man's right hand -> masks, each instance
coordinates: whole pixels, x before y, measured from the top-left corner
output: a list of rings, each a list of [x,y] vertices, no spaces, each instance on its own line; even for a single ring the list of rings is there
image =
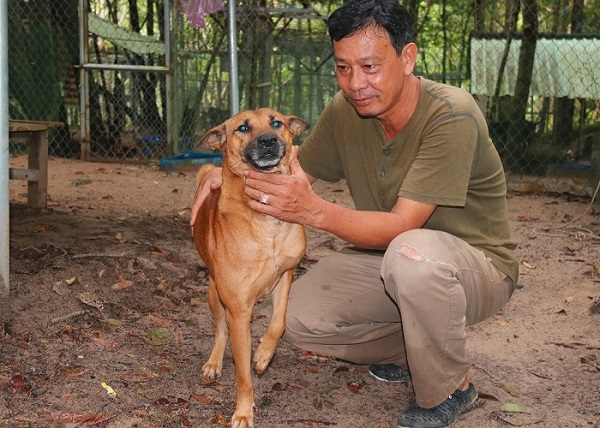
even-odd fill
[[[196,193],[193,199],[190,217],[190,226],[194,225],[200,207],[212,190],[213,191],[219,189],[222,184],[222,168],[218,167],[215,167],[206,172],[199,183]]]

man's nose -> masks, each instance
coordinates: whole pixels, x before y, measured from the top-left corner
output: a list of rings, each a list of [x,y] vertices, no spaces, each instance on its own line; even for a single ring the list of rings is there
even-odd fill
[[[351,91],[356,92],[366,87],[366,80],[364,74],[358,70],[353,70],[348,74],[347,88]]]

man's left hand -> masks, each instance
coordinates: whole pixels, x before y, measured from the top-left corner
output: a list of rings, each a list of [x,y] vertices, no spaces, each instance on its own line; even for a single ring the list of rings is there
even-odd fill
[[[272,216],[286,222],[304,224],[310,224],[312,219],[320,212],[319,204],[322,200],[313,190],[309,178],[302,169],[297,158],[298,147],[294,147],[291,156],[290,164],[291,170],[291,175],[277,174],[269,174],[252,171],[246,172],[246,180],[245,193],[251,198],[250,207],[254,210]]]

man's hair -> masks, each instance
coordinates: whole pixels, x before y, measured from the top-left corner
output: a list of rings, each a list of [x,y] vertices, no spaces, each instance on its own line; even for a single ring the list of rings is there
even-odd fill
[[[330,38],[334,41],[339,41],[344,38],[355,34],[359,31],[371,26],[378,26],[386,30],[397,53],[400,54],[407,44],[414,41],[413,29],[410,17],[406,9],[395,0],[351,0],[346,2],[338,9],[333,12],[327,22]]]

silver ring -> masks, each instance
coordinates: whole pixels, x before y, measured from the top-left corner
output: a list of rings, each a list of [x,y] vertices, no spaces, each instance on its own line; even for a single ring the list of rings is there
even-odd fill
[[[260,200],[261,203],[267,205],[269,204],[269,195],[267,194],[263,194]]]

